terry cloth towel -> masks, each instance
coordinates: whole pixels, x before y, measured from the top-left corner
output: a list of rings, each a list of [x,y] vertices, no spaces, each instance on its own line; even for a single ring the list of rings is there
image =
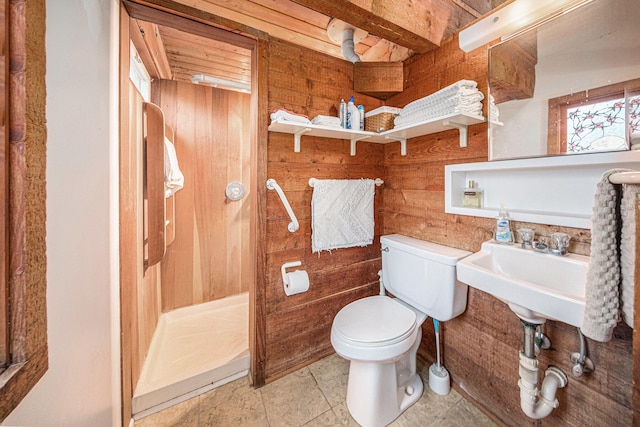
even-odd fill
[[[626,230],[625,236],[631,226],[626,223],[635,221],[634,209],[633,202],[621,202],[620,185],[611,184],[608,177],[614,173],[628,171],[624,169],[614,169],[604,173],[596,187],[592,217],[591,242],[590,252],[591,256],[585,287],[585,310],[583,323],[581,329],[585,336],[601,342],[610,341],[613,330],[620,318],[620,309],[622,305],[627,313],[633,307],[633,273],[631,273],[631,290],[623,290],[625,286],[621,282],[621,253],[625,253],[625,274],[629,277],[627,270],[633,271],[635,263],[634,256],[635,250],[634,245],[635,237],[620,239],[621,228]],[[634,190],[629,187],[626,198],[628,199]],[[624,317],[633,315],[632,311]]]
[[[328,250],[358,246],[364,246],[372,244],[374,235],[374,203],[375,185],[373,179],[363,179],[359,180],[316,180],[313,191],[312,202],[312,253]]]
[[[173,144],[169,139],[165,137],[164,144],[164,164],[165,186],[165,197],[169,197],[179,190],[183,188],[184,182],[184,177],[179,167],[178,161],[175,148]]]
[[[634,284],[635,280],[636,250],[635,244],[636,240],[636,228],[635,205],[640,194],[640,185],[636,184],[622,184],[622,197],[620,210],[622,220],[620,250],[620,257],[621,273],[622,279],[620,293],[620,304],[622,318],[627,325],[633,328],[634,305]]]
[[[341,126],[340,119],[339,117],[320,115],[318,115],[311,120],[312,124],[326,126],[335,127],[339,127]]]
[[[273,122],[278,120],[306,124],[312,124],[308,117],[302,114],[298,114],[292,111],[284,109],[279,109],[271,113],[270,117]]]

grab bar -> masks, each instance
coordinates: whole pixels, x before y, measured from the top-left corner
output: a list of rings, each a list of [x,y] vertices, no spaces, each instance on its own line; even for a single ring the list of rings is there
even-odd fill
[[[280,198],[287,212],[291,219],[291,221],[288,225],[288,230],[293,233],[299,229],[299,224],[297,219],[286,197],[281,188],[278,184],[275,179],[268,179],[266,182],[266,187],[270,190],[275,190]]]

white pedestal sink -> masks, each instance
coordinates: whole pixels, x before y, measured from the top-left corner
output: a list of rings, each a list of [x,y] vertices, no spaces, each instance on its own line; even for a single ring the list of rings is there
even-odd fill
[[[585,283],[590,257],[572,254],[561,256],[537,252],[531,249],[524,249],[517,245],[500,244],[493,241],[483,243],[480,251],[457,262],[457,278],[472,287],[488,293],[503,301],[524,321],[535,324],[542,324],[548,319],[560,321],[578,327],[582,326],[585,303]]]

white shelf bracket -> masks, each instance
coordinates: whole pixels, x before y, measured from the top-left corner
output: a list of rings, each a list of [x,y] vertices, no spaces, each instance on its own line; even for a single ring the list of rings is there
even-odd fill
[[[406,156],[407,152],[407,148],[406,144],[407,142],[407,138],[400,137],[398,136],[393,136],[389,135],[384,137],[387,139],[398,141],[399,141],[401,145],[401,154],[402,156]]]
[[[294,152],[299,153],[300,151],[300,144],[301,136],[306,133],[312,130],[311,128],[304,128],[299,130],[294,133]]]
[[[454,122],[446,120],[447,121],[443,121],[443,126],[448,126],[456,128],[459,130],[460,138],[460,147],[463,148],[468,146],[468,127],[467,125]]]
[[[351,138],[350,149],[350,154],[351,156],[355,156],[356,154],[356,143],[361,140],[367,139],[369,137],[367,136],[363,137],[355,138]]]

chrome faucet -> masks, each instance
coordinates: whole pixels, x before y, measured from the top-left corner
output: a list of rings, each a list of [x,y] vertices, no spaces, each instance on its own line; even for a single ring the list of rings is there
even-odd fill
[[[546,238],[544,237],[540,237],[538,241],[534,241],[532,244],[533,249],[538,252],[545,253],[549,252],[549,247],[546,242]]]
[[[556,232],[551,234],[551,238],[555,247],[556,248],[549,248],[549,253],[560,256],[566,256],[568,253],[568,248],[570,240],[570,236],[565,233]]]
[[[534,230],[527,228],[521,228],[516,230],[519,236],[522,241],[521,246],[524,249],[528,249],[532,248],[532,245],[535,233]]]

